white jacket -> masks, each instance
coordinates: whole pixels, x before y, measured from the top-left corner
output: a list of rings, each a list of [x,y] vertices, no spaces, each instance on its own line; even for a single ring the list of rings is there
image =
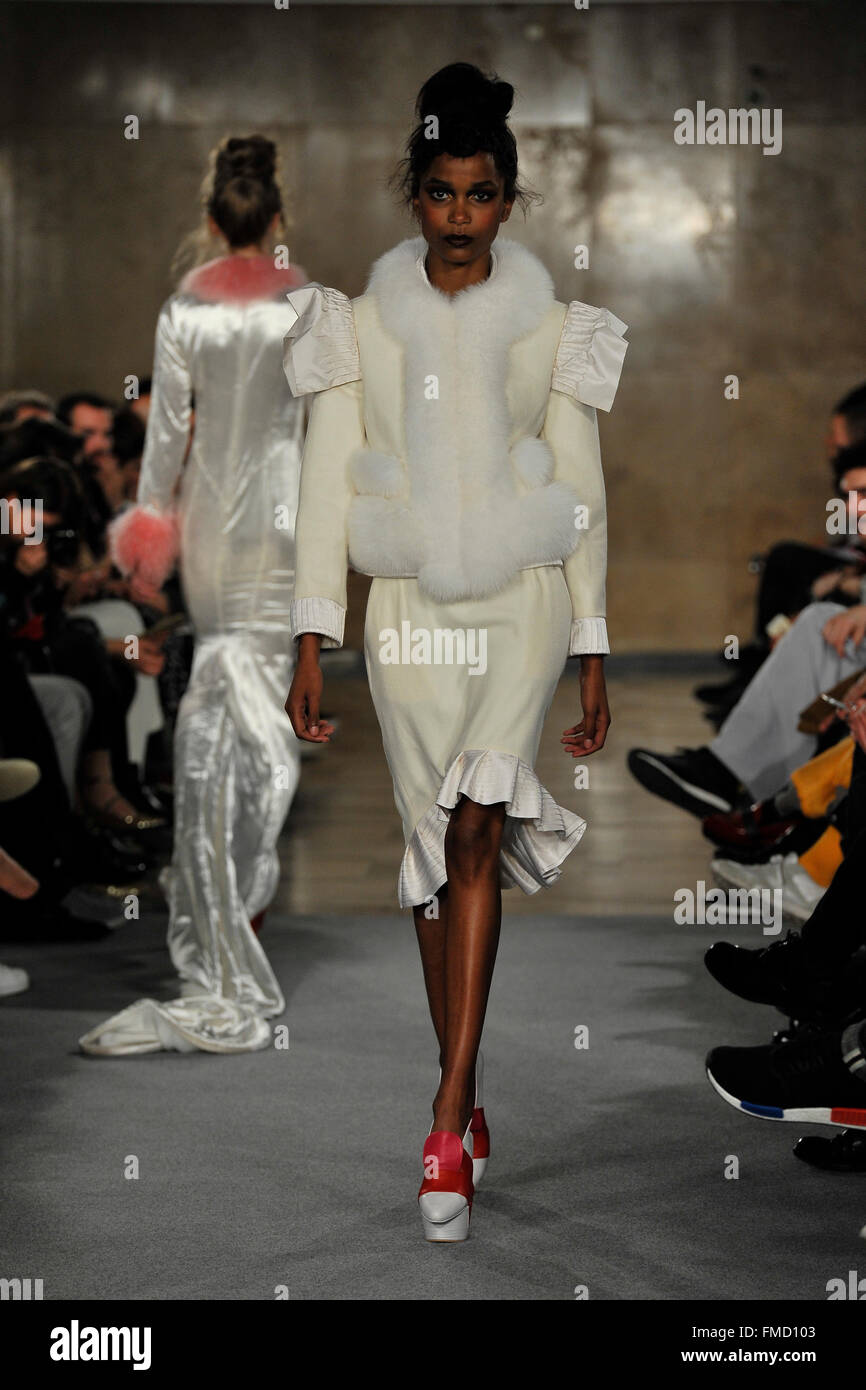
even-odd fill
[[[295,396],[315,392],[303,458],[296,532],[296,577],[291,619],[293,636],[317,631],[325,648],[343,644],[348,566],[371,576],[414,576],[425,594],[444,603],[487,596],[503,588],[519,569],[562,563],[572,601],[573,623],[569,655],[609,652],[605,616],[606,520],[596,409],[611,409],[626,349],[626,325],[608,310],[574,301],[567,306],[554,300],[551,278],[538,259],[519,243],[501,239],[494,245],[489,279],[450,296],[430,284],[424,266],[426,243],[419,237],[402,242],[375,262],[366,293],[351,302],[338,291],[312,283],[287,295],[299,318],[284,338],[284,369]]]

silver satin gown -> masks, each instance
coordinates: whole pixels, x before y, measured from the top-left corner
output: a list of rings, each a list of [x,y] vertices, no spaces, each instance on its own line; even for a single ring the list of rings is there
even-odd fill
[[[296,317],[284,294],[305,281],[298,269],[276,270],[270,258],[225,256],[193,271],[163,306],[157,327],[152,398],[137,503],[168,511],[179,478],[180,574],[196,637],[191,680],[180,706],[175,733],[175,820],[173,858],[160,877],[169,905],[168,948],[182,982],[181,998],[165,1003],[142,999],[79,1040],[84,1051],[113,1055],[164,1050],[233,1052],[264,1048],[274,1036],[267,1020],[285,1010],[283,994],[249,921],[272,900],[280,877],[276,843],[298,783],[300,746],[283,711],[295,660],[288,615],[294,580],[294,538],[304,426],[303,404],[291,396],[282,367],[283,338]],[[191,390],[195,393],[195,434],[186,466]]]

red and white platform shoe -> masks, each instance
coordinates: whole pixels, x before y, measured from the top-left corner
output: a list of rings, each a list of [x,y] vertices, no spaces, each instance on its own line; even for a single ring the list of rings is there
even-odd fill
[[[476,1064],[475,1085],[475,1103],[469,1125],[461,1141],[458,1134],[444,1131],[430,1132],[424,1147],[424,1181],[419,1192],[419,1200],[425,1237],[429,1241],[461,1241],[468,1238],[471,1209],[475,1188],[485,1173],[490,1154],[490,1138],[483,1107],[483,1054],[479,1051]]]
[[[429,1134],[425,1142],[423,1151],[424,1177],[418,1196],[425,1239],[432,1242],[458,1242],[468,1239],[472,1202],[474,1193],[470,1130],[468,1126],[462,1140],[458,1134],[450,1131],[436,1131]]]

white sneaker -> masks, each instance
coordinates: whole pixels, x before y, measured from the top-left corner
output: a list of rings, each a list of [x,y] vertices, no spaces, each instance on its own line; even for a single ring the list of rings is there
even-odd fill
[[[10,967],[0,963],[0,996],[10,996],[25,991],[30,988],[30,980],[26,971],[20,968]]]
[[[815,882],[800,863],[797,854],[791,851],[787,855],[774,854],[767,863],[743,864],[730,859],[716,858],[712,861],[713,875],[721,888],[765,889],[782,891],[783,915],[800,923],[806,922],[825,893],[825,888]]]

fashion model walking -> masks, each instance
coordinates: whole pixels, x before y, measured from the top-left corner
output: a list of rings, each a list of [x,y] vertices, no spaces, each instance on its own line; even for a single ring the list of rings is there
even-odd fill
[[[184,595],[196,634],[190,682],[180,704],[175,732],[175,830],[172,862],[161,878],[169,903],[168,946],[182,983],[182,999],[163,1003],[144,999],[85,1036],[80,1045],[88,1052],[115,1054],[167,1049],[233,1052],[262,1048],[273,1039],[268,1019],[284,1011],[284,998],[256,933],[280,879],[276,843],[297,786],[300,750],[282,711],[295,657],[289,635],[303,412],[287,388],[282,369],[282,339],[295,316],[285,298],[306,276],[266,251],[283,219],[274,143],[257,135],[226,139],[214,152],[204,191],[206,225],[226,242],[227,253],[195,267],[161,309],[156,334],[152,398],[136,508],[119,518],[112,544],[118,565],[129,571],[145,565],[148,579],[159,583],[171,570],[176,527]]]
[[[316,391],[302,466],[292,627],[300,652],[286,707],[298,739],[328,743],[334,728],[320,717],[320,648],[343,643],[347,565],[372,577],[365,624],[365,662],[407,845],[399,871],[398,902],[412,908],[441,1068],[419,1199],[426,1237],[460,1241],[468,1234],[472,1197],[489,1146],[475,1069],[500,931],[502,886],[518,885],[529,894],[552,882],[586,828],[583,819],[555,802],[533,771],[542,726],[568,655],[581,659],[581,717],[561,735],[565,754],[583,759],[602,748],[610,721],[604,681],[606,524],[596,411],[612,404],[626,348],[625,325],[605,308],[555,301],[550,276],[533,254],[496,234],[520,199],[515,141],[507,123],[513,87],[460,62],[435,73],[420,91],[401,182],[421,232],[375,262],[366,294],[351,302],[336,290],[312,284],[289,296],[299,316],[286,338],[285,367],[295,394]]]

